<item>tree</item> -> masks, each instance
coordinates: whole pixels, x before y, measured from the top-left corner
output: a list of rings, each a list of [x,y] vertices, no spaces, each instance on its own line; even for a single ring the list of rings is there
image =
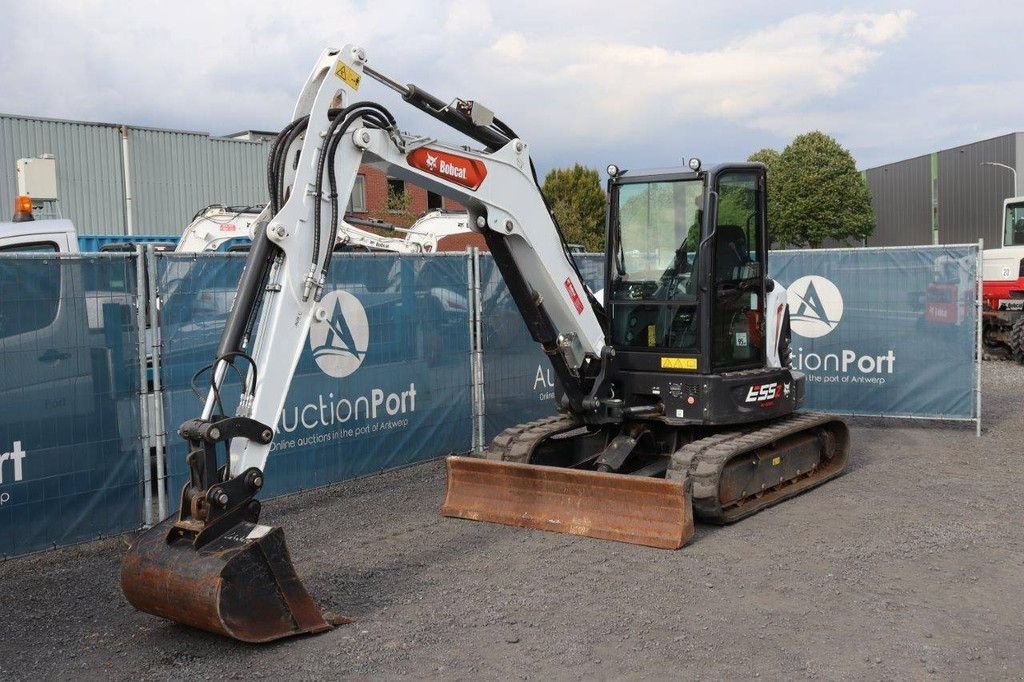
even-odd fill
[[[606,202],[598,171],[577,163],[571,168],[553,169],[546,175],[543,185],[543,191],[568,242],[582,244],[588,252],[602,252],[604,247],[605,211]]]
[[[818,248],[829,238],[849,244],[851,240],[862,241],[874,231],[874,217],[867,185],[857,171],[852,155],[833,138],[819,131],[813,131],[797,137],[786,147],[773,165],[774,185],[770,190],[776,198],[772,241],[782,245]]]

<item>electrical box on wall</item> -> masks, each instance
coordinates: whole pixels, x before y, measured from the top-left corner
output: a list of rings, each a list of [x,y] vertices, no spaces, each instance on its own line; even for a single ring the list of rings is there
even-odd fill
[[[35,201],[51,201],[58,200],[55,157],[51,154],[44,154],[39,157],[16,159],[17,190],[19,195],[29,195]]]

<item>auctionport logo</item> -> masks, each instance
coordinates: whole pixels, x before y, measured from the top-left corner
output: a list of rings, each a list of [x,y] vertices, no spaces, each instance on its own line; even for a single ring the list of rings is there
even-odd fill
[[[790,313],[791,328],[794,333],[806,338],[817,338],[829,334],[838,324],[842,318],[844,307],[843,298],[838,288],[828,279],[815,275],[808,275],[798,279],[789,287],[787,296]]]
[[[14,483],[22,481],[24,477],[23,468],[23,461],[26,457],[28,453],[22,449],[22,441],[14,441],[13,446],[10,452],[0,453],[0,485],[7,483]],[[0,506],[4,505],[11,501],[11,494],[6,491],[0,491]]]
[[[353,374],[361,365],[365,358],[369,342],[369,326],[366,312],[357,298],[348,292],[339,290],[326,294],[321,301],[321,309],[327,313],[322,319],[315,319],[311,326],[309,334],[309,344],[317,364],[324,373],[335,378],[342,378]]]

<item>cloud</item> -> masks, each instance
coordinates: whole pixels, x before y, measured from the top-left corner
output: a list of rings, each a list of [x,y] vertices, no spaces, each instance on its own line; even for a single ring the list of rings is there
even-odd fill
[[[877,14],[802,14],[726,42],[722,47],[703,51],[603,40],[591,37],[554,39],[513,32],[503,33],[465,61],[475,74],[515,85],[516,92],[528,92],[535,107],[521,107],[530,119],[550,119],[553,112],[568,123],[566,134],[592,138],[633,133],[709,117],[743,121],[769,109],[778,112],[796,110],[807,103],[839,92],[874,63],[885,45],[902,39],[914,15],[910,10]]]
[[[739,11],[685,7],[669,0],[644,4],[624,14],[594,12],[591,3],[418,2],[411,0],[277,2],[269,0],[182,1],[174,3],[36,0],[12,5],[0,33],[0,91],[6,92],[2,109],[13,113],[205,130],[220,134],[243,128],[276,129],[288,121],[296,95],[321,49],[349,40],[366,47],[373,65],[401,81],[417,83],[446,100],[456,95],[481,100],[530,141],[535,151],[559,163],[606,153],[598,150],[644,150],[652,153],[681,138],[695,152],[721,151],[723,139],[788,134],[793,120],[806,113],[827,111],[827,103],[856,85],[888,50],[905,39],[915,19],[914,11],[805,13],[784,17],[777,9],[745,13],[744,21],[721,21]],[[439,133],[439,127],[407,107],[394,108],[405,128]],[[366,95],[395,102],[392,96],[370,83]]]

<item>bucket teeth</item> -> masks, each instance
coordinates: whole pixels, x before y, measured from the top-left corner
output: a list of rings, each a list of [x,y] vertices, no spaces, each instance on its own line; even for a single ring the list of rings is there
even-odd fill
[[[487,460],[469,457],[449,456],[447,460],[448,484],[442,514],[446,516],[545,530],[669,549],[681,548],[693,535],[693,521],[688,481],[682,481]]]
[[[348,619],[334,617],[328,622],[316,606],[294,570],[281,528],[242,522],[197,550],[185,539],[166,540],[173,521],[168,520],[139,536],[122,561],[121,588],[131,604],[140,610],[180,623],[248,642],[265,642],[289,636],[323,632]]]

